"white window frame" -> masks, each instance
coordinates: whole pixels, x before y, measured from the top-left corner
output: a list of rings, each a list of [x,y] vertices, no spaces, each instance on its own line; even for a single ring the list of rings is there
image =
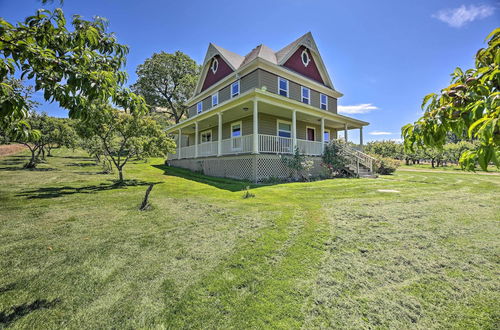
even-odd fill
[[[212,62],[210,68],[214,75],[217,72],[219,64],[217,59],[215,56],[212,60]]]
[[[326,129],[326,127],[323,132],[323,140],[324,142],[328,142],[331,141],[331,133],[330,129]],[[325,139],[325,133],[328,132],[328,138],[330,139],[326,140]]]
[[[311,61],[311,59],[307,48],[306,48],[302,51],[301,56],[301,60],[304,66],[307,67],[308,65]],[[304,53],[307,57],[307,61],[305,63],[304,60]]]
[[[238,81],[233,82],[230,87],[231,98],[233,98],[239,95],[240,95],[240,80],[236,80]],[[235,93],[233,93],[233,86],[236,84],[238,87],[238,91]]]
[[[301,102],[306,104],[310,104],[311,100],[311,92],[310,88],[302,86],[301,87]],[[304,102],[304,98],[303,94],[304,90],[307,90],[308,92],[307,102],[308,103]]]
[[[211,100],[212,106],[213,107],[219,104],[219,92],[217,92],[211,96]],[[216,97],[217,101],[214,105],[214,97]]]
[[[241,138],[243,135],[242,125],[242,121],[238,121],[231,123],[230,128],[230,138]],[[233,136],[233,126],[237,126],[235,125],[240,125],[240,136]]]
[[[306,141],[317,141],[316,127],[308,126],[306,126]],[[308,129],[312,129],[314,132],[314,140],[308,140],[308,136],[307,133]]]
[[[282,77],[278,76],[278,93],[279,95],[289,97],[289,81],[286,79]],[[280,85],[281,80],[285,81],[286,83],[286,95],[282,95],[281,92],[281,83]]]
[[[213,134],[212,129],[208,129],[208,130],[201,131],[200,134],[200,139],[201,143],[206,143],[213,142]],[[207,134],[205,133],[210,133],[210,141],[207,141],[203,142],[203,135]]]
[[[234,151],[241,151],[242,149],[242,145],[243,141],[242,136],[243,138],[243,128],[242,121],[237,121],[230,124],[230,130],[231,150]],[[233,126],[237,125],[241,126],[240,127],[240,136],[233,136]]]
[[[320,93],[320,107],[321,109],[325,110],[328,110],[328,96],[324,94]],[[323,95],[326,99],[326,103],[322,103],[322,99]],[[322,106],[323,105],[325,105],[325,108],[323,109]]]
[[[289,134],[290,132],[290,136],[289,138],[292,138],[293,136],[293,131],[292,122],[290,121],[283,120],[277,119],[276,126],[276,136],[282,138],[287,138],[279,135],[280,130],[279,125],[281,123],[290,125],[290,129]]]
[[[197,114],[199,114],[199,113],[203,112],[203,102],[201,101],[197,103]]]

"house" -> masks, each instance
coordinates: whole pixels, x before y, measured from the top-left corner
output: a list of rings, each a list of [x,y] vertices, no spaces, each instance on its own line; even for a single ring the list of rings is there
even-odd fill
[[[282,160],[285,154],[292,154],[296,147],[315,163],[311,174],[319,174],[321,170],[321,156],[326,142],[337,138],[337,133],[343,129],[346,140],[349,130],[359,129],[361,146],[363,142],[363,129],[368,123],[357,119],[337,114],[337,99],[343,95],[335,89],[311,33],[307,33],[277,52],[264,45],[259,45],[244,57],[213,44],[209,44],[198,83],[193,96],[188,102],[188,119],[168,128],[167,132],[174,136],[178,145],[176,153],[169,156],[170,165],[202,172],[207,175],[260,181],[271,178],[286,178],[291,173]],[[360,151],[350,149],[351,170],[358,174],[370,174],[371,158]]]

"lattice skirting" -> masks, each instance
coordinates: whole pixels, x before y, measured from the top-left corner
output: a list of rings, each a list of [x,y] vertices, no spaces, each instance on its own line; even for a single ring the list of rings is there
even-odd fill
[[[281,156],[273,154],[260,154],[258,155],[250,155],[230,156],[212,157],[192,159],[173,159],[168,161],[171,166],[178,167],[200,172],[206,175],[218,177],[223,177],[246,180],[257,182],[274,178],[279,179],[285,179],[292,178],[296,175],[285,165]],[[309,173],[313,176],[319,176],[325,174],[324,170],[321,166],[321,157],[307,157],[306,159],[313,161],[313,167]]]

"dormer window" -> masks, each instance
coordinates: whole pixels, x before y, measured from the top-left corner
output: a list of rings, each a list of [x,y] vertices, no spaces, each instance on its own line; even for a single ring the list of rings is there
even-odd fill
[[[307,49],[307,48],[303,50],[301,54],[302,63],[303,63],[306,68],[311,60]]]
[[[213,73],[214,75],[217,71],[218,67],[218,62],[217,58],[213,58],[211,65],[211,70]]]

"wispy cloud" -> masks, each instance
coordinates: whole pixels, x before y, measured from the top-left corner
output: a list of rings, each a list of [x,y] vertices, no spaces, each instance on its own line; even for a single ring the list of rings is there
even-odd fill
[[[353,105],[343,106],[339,105],[338,107],[338,111],[339,113],[350,114],[364,114],[378,109],[379,108],[371,104],[360,104],[358,105]]]
[[[441,21],[446,23],[450,26],[455,28],[459,28],[470,22],[488,17],[494,14],[495,8],[491,6],[487,5],[478,5],[480,6],[473,5],[467,6],[463,5],[459,7],[451,9],[442,9],[431,16]]]
[[[380,135],[391,135],[394,133],[383,131],[373,131],[368,133],[368,134],[371,135],[379,136]]]

